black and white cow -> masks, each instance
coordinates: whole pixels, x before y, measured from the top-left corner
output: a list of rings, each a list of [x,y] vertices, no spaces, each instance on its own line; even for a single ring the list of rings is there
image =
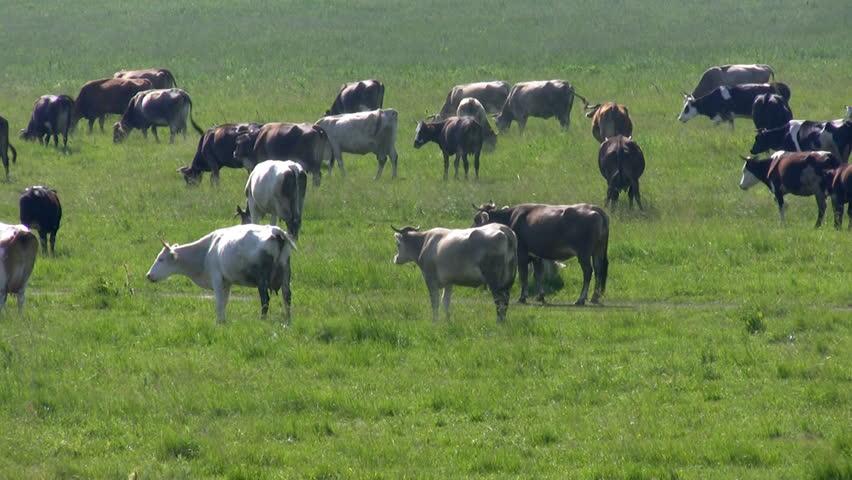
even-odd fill
[[[781,127],[794,118],[787,101],[782,96],[775,94],[763,94],[756,97],[752,108],[752,118],[756,129],[773,128]]]
[[[789,101],[790,95],[789,87],[782,83],[773,83],[771,84],[746,84],[734,86],[721,86],[704,96],[696,98],[691,95],[684,93],[684,104],[678,120],[684,123],[700,114],[709,117],[717,124],[728,121],[733,128],[734,117],[751,117],[754,103],[758,95],[767,94],[779,94]]]
[[[192,102],[190,97],[184,90],[175,88],[142,91],[135,95],[130,101],[121,120],[114,125],[114,142],[119,143],[125,139],[134,128],[140,129],[146,139],[149,127],[158,143],[159,139],[156,129],[159,126],[168,126],[170,131],[170,143],[174,143],[175,133],[183,133],[185,138],[187,118],[189,118],[194,129],[200,135],[205,134],[192,117]]]
[[[852,147],[852,121],[842,119],[833,121],[821,122],[793,120],[778,128],[758,130],[751,150],[751,154],[758,154],[770,150],[801,151],[810,151],[821,150],[830,151],[843,161],[848,161]]]
[[[39,98],[34,105],[30,120],[26,128],[20,131],[20,138],[27,140],[37,140],[42,144],[49,145],[50,137],[53,136],[54,144],[58,148],[58,138],[61,133],[63,137],[63,149],[67,151],[68,134],[73,125],[72,117],[74,109],[74,100],[66,95],[44,95]]]

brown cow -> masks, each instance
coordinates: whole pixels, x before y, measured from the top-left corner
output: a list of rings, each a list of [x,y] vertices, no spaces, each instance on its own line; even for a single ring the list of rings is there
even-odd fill
[[[601,144],[607,138],[622,135],[627,137],[632,136],[633,126],[627,107],[623,105],[612,102],[608,102],[603,104],[598,104],[586,107],[586,116],[592,119],[592,133],[595,139]]]
[[[5,171],[7,182],[9,179],[9,158],[8,151],[11,150],[13,155],[12,158],[12,162],[16,162],[17,154],[16,150],[9,141],[9,128],[8,121],[0,115],[0,155]]]
[[[385,90],[384,84],[377,80],[371,79],[343,84],[335,98],[331,109],[326,111],[325,116],[376,110],[383,108],[383,101]]]
[[[177,87],[176,81],[173,75],[169,70],[165,69],[149,68],[150,69],[132,70],[122,70],[115,73],[113,78],[122,79],[146,79],[150,81],[153,89],[168,89]]]
[[[88,133],[92,132],[94,121],[98,120],[101,132],[104,132],[105,115],[112,114],[120,115],[124,113],[131,99],[138,93],[153,88],[152,83],[145,79],[118,79],[110,78],[90,81],[84,84],[79,93],[76,101],[73,122],[75,126],[80,119],[84,118],[88,120]]]
[[[252,132],[257,135],[262,125],[257,123],[241,123],[239,124],[225,124],[209,128],[199,140],[196,153],[190,166],[179,167],[178,172],[182,174],[187,185],[197,185],[201,180],[204,171],[211,171],[211,185],[219,185],[219,172],[222,167],[235,168],[244,168],[250,173],[253,166],[236,161],[234,157],[237,135]]]
[[[617,135],[611,138],[607,138],[601,145],[599,151],[599,171],[608,183],[606,205],[615,207],[620,191],[627,189],[631,209],[635,198],[640,209],[643,210],[639,188],[639,179],[644,171],[645,165],[644,155],[639,145],[628,136]]]
[[[330,156],[334,162],[334,156],[330,142],[326,133],[322,128],[316,125],[304,123],[300,124],[286,123],[267,123],[262,126],[258,132],[246,132],[237,136],[234,158],[239,162],[252,167],[263,161],[273,159],[289,159],[300,163],[305,170],[312,175],[314,185],[319,186],[321,182],[323,160]]]
[[[835,215],[835,227],[839,229],[842,225],[844,204],[849,206],[847,212],[849,219],[848,229],[852,230],[852,164],[844,163],[831,173],[832,180],[829,188]]]

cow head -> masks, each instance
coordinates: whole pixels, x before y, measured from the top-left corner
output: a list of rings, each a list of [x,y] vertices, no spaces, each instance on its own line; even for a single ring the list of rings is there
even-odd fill
[[[182,174],[187,186],[197,186],[201,181],[203,175],[203,171],[194,169],[191,166],[184,166],[177,169],[177,173],[178,172]]]
[[[602,105],[603,104],[597,103],[599,104],[591,105],[586,105],[584,106],[585,116],[588,118],[592,118],[598,110]]]
[[[247,165],[254,150],[254,138],[250,131],[238,135],[235,140],[234,159],[246,165]]]
[[[787,132],[787,125],[782,126],[782,127],[770,129],[758,129],[756,132],[754,141],[750,153],[754,155],[773,149],[777,150],[783,147],[784,138]]]
[[[121,122],[116,122],[113,127],[113,140],[116,144],[120,143],[127,138],[129,132]]]
[[[38,135],[28,127],[27,129],[23,129],[19,131],[19,138],[25,141],[33,141],[37,139]]]
[[[443,125],[440,122],[436,123],[428,123],[423,121],[419,121],[415,130],[414,147],[418,149],[427,143],[435,139],[439,130],[439,125]]]
[[[251,224],[251,218],[249,208],[247,204],[245,211],[237,204],[236,211],[234,217],[239,217],[241,225]]]
[[[684,100],[683,108],[679,116],[678,115],[678,120],[685,123],[691,119],[698,115],[698,111],[695,105],[695,97],[691,95],[686,93],[682,93]]]
[[[420,227],[415,227],[407,226],[400,229],[391,226],[394,233],[397,246],[397,253],[392,260],[394,264],[400,265],[417,260],[420,256],[422,247],[422,242],[418,235]]]
[[[495,203],[492,201],[477,207],[475,204],[471,204],[476,212],[477,212],[474,217],[473,226],[476,227],[491,223],[493,222],[491,218],[491,213],[495,211],[496,207]]]
[[[762,159],[752,156],[740,156],[745,161],[742,170],[742,176],[738,186],[743,190],[746,190],[759,183],[765,182],[768,169],[768,159]]]
[[[505,109],[494,117],[495,121],[495,125],[500,133],[502,133],[508,130],[511,124],[513,117],[511,113],[508,109]]]
[[[177,258],[177,254],[175,250],[176,245],[172,246],[168,245],[165,241],[162,240],[163,248],[157,257],[155,261],[147,273],[146,278],[152,282],[157,282],[167,278],[178,271]]]

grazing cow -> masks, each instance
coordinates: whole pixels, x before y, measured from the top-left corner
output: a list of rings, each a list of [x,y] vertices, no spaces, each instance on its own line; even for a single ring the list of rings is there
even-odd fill
[[[706,95],[721,86],[725,86],[730,87],[742,84],[759,83],[768,83],[774,80],[774,70],[769,65],[761,64],[735,64],[733,65],[727,65],[710,67],[704,72],[698,84],[692,92],[692,96],[697,98]]]
[[[488,113],[494,114],[499,112],[509,95],[512,85],[504,81],[489,81],[457,85],[453,87],[448,94],[438,116],[439,119],[444,119],[457,114],[459,104],[465,98],[474,98],[480,102]]]
[[[326,133],[320,126],[304,123],[300,124],[286,123],[267,123],[262,126],[257,133],[245,133],[238,135],[234,152],[234,158],[244,164],[253,166],[264,160],[284,158],[294,160],[301,164],[305,171],[312,175],[314,186],[321,185],[322,165],[327,155],[331,155],[331,161],[335,161],[330,142]]]
[[[334,100],[332,107],[324,113],[326,116],[382,109],[385,89],[384,85],[378,80],[371,79],[343,84]]]
[[[25,301],[25,291],[36,260],[38,248],[38,241],[33,233],[26,227],[22,225],[10,225],[0,223],[0,313],[4,309],[8,295],[15,294],[17,298],[17,304],[19,313],[23,312]]]
[[[103,132],[105,119],[107,114],[114,114],[123,115],[131,99],[138,93],[153,88],[151,82],[145,79],[116,79],[111,78],[90,81],[82,86],[76,100],[73,121],[75,127],[80,118],[88,119],[88,133],[92,133],[93,126],[96,119],[98,120],[101,132]]]
[[[462,158],[466,180],[468,176],[469,165],[467,157],[471,152],[474,156],[474,167],[476,180],[478,178],[479,166],[484,134],[481,125],[474,119],[467,117],[451,117],[445,120],[429,123],[419,122],[415,132],[414,147],[418,149],[430,141],[437,143],[442,151],[444,162],[444,180],[448,180],[449,156],[455,154],[454,168],[455,172],[454,178],[458,179],[459,160]]]
[[[817,228],[822,224],[826,207],[826,196],[831,181],[831,177],[828,172],[840,166],[840,160],[830,152],[820,151],[798,152],[787,152],[782,150],[772,154],[770,158],[760,159],[753,157],[741,157],[745,160],[739,185],[741,189],[746,190],[759,183],[764,183],[774,195],[779,208],[781,222],[785,223],[785,212],[784,195],[788,193],[799,196],[815,196],[818,208]]]
[[[598,104],[586,107],[586,116],[592,119],[592,133],[594,138],[601,144],[607,138],[621,135],[629,137],[632,136],[633,126],[627,107],[623,105],[612,102],[608,102],[603,104]]]
[[[241,212],[238,208],[238,214],[246,224],[244,213],[248,215],[251,224],[259,224],[267,214],[271,215],[270,225],[277,225],[279,218],[284,220],[290,233],[297,239],[299,234],[302,218],[307,180],[307,176],[301,165],[292,161],[266,160],[258,164],[250,174],[245,187],[245,193],[247,200],[246,212]]]
[[[584,305],[587,299],[591,278],[595,274],[595,287],[591,302],[598,303],[605,292],[608,269],[608,258],[609,218],[602,208],[588,204],[564,205],[522,204],[498,209],[493,202],[479,207],[473,221],[475,226],[498,223],[509,226],[518,237],[518,263],[521,285],[520,303],[526,303],[528,274],[528,265],[532,260],[536,282],[539,286],[538,300],[544,303],[544,294],[542,288],[543,260],[565,260],[576,256],[583,272],[583,288],[575,304]]]
[[[752,109],[752,118],[756,129],[768,129],[780,127],[784,125],[792,119],[793,115],[787,101],[782,96],[775,94],[761,94],[755,98]]]
[[[194,130],[200,135],[205,134],[192,117],[192,102],[190,96],[182,89],[168,89],[150,90],[138,93],[131,100],[121,120],[114,125],[114,143],[121,143],[130,133],[134,128],[142,130],[143,137],[147,138],[147,130],[151,127],[154,139],[158,142],[157,126],[168,126],[170,131],[170,143],[174,143],[175,133],[182,133],[186,138],[187,118],[189,118]]]
[[[68,134],[73,124],[74,99],[66,95],[44,95],[39,98],[34,105],[30,120],[27,127],[20,131],[20,138],[28,141],[37,139],[41,145],[49,145],[51,135],[57,148],[60,133],[63,137],[63,149],[67,151]]]
[[[423,232],[414,227],[394,228],[397,250],[392,262],[399,265],[414,261],[420,269],[429,292],[433,321],[438,321],[439,312],[439,293],[443,288],[443,302],[447,320],[450,320],[450,303],[453,285],[473,287],[484,285],[491,291],[497,311],[497,323],[504,322],[508,307],[510,290],[514,282],[518,265],[517,252],[518,241],[512,230],[504,225],[486,225],[480,227],[465,229],[434,228]]]
[[[848,228],[852,231],[852,164],[844,163],[833,171],[831,175],[831,183],[829,189],[835,215],[835,228],[841,228],[843,215],[844,205],[848,205],[848,209],[847,214],[849,218]]]
[[[751,151],[755,155],[769,150],[800,151],[808,151],[825,150],[833,153],[844,161],[848,161],[852,147],[852,121],[841,120],[820,122],[793,120],[780,127],[771,129],[762,129],[757,131]]]
[[[456,114],[459,117],[469,117],[473,118],[483,127],[485,151],[495,151],[497,140],[497,136],[491,126],[486,112],[482,104],[476,99],[472,97],[465,97],[459,104]]]
[[[398,112],[393,109],[381,109],[370,111],[344,114],[322,117],[315,124],[323,129],[326,133],[330,142],[333,156],[340,167],[341,173],[345,175],[342,152],[364,155],[370,153],[375,154],[378,164],[375,179],[380,179],[387,159],[390,155],[392,170],[392,178],[396,178],[397,172],[398,155],[395,146],[398,128]],[[334,163],[329,163],[329,174],[332,170]]]
[[[678,117],[681,122],[685,123],[700,114],[711,118],[717,125],[724,121],[729,122],[733,129],[734,117],[751,117],[754,103],[758,95],[767,94],[780,94],[785,100],[789,101],[790,95],[789,87],[782,83],[775,83],[771,84],[746,84],[729,87],[725,86],[718,87],[707,95],[697,98],[684,92],[684,103],[682,111]]]
[[[225,167],[232,168],[244,168],[250,173],[253,166],[235,160],[234,155],[236,144],[236,138],[241,134],[246,133],[250,135],[257,135],[262,125],[257,123],[241,123],[239,124],[225,124],[209,128],[200,138],[192,164],[178,168],[178,172],[182,174],[187,185],[195,185],[199,184],[205,171],[211,172],[211,185],[219,185],[219,170]]]
[[[634,198],[641,210],[642,207],[639,185],[639,179],[644,171],[645,165],[644,155],[638,144],[630,136],[617,135],[606,139],[599,148],[599,166],[600,172],[607,182],[607,195],[606,204],[614,208],[621,190],[628,190],[629,202],[632,209]]]
[[[38,231],[43,254],[48,254],[48,235],[50,255],[55,255],[56,236],[60,225],[62,214],[61,204],[56,190],[41,186],[32,186],[25,189],[19,198],[19,208],[21,224]]]
[[[528,117],[548,118],[556,117],[562,127],[567,130],[570,125],[570,116],[575,95],[586,104],[586,100],[577,94],[569,83],[563,80],[550,80],[548,81],[534,81],[515,84],[505,102],[500,113],[496,116],[495,121],[498,130],[502,132],[509,128],[513,120],[518,122],[519,128],[523,133]]]
[[[0,158],[2,161],[5,171],[7,182],[9,179],[9,158],[8,151],[12,150],[12,162],[16,163],[17,154],[16,150],[9,141],[9,128],[8,121],[0,115]]]
[[[262,316],[267,314],[269,305],[269,291],[282,291],[285,322],[289,323],[291,301],[290,278],[290,256],[295,247],[293,239],[289,234],[276,226],[254,225],[240,225],[215,230],[194,242],[183,245],[169,245],[163,241],[163,248],[145,277],[152,282],[161,281],[174,274],[184,275],[201,288],[213,290],[216,302],[217,323],[225,323],[225,311],[232,285],[257,287],[260,299]]]
[[[176,80],[173,75],[169,70],[165,69],[149,68],[150,69],[132,70],[122,70],[115,73],[113,78],[122,79],[146,79],[150,81],[153,89],[166,89],[177,88]]]

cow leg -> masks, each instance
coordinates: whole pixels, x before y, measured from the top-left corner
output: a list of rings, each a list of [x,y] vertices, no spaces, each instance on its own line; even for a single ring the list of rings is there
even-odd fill
[[[52,131],[52,135],[54,143],[54,147],[57,148],[58,148],[59,136],[59,134],[58,130],[54,129]]]
[[[331,166],[334,162],[335,158],[337,159],[337,164],[340,170],[342,178],[346,176],[342,155],[342,151],[338,148],[338,150],[333,152],[334,158],[330,159],[329,164],[330,166],[329,171],[330,174],[331,170]]]
[[[465,150],[462,154],[462,161],[464,169],[465,179],[466,180],[468,180],[469,168],[468,155],[466,151]]]
[[[480,160],[481,150],[477,150],[474,155],[474,161],[475,179],[478,180],[479,178],[479,172]]]
[[[392,173],[392,177],[393,179],[397,178],[398,152],[393,147],[390,154],[391,159]]]
[[[543,260],[536,257],[532,259],[534,278],[537,288],[536,299],[543,304],[546,303],[544,295],[544,291],[543,278],[544,277]]]
[[[567,114],[563,114],[558,117],[558,122],[559,120],[560,126],[567,131],[570,125],[570,118]]]
[[[57,232],[51,232],[50,235],[50,252],[51,256],[55,256],[55,248],[56,236]]]
[[[437,323],[439,319],[439,304],[440,300],[439,298],[440,290],[437,286],[431,285],[426,285],[429,291],[430,301],[432,309],[432,317],[433,323]]]
[[[443,180],[446,181],[448,180],[449,160],[449,155],[445,153],[444,154],[444,171]]]
[[[379,180],[382,174],[383,170],[384,167],[387,160],[387,156],[385,155],[381,155],[381,156],[377,154],[376,156],[377,162],[377,170],[375,175],[374,180]]]
[[[450,322],[450,306],[452,291],[452,284],[444,288],[442,297],[444,309],[446,316],[447,321]]]
[[[211,167],[211,185],[218,187],[220,179],[219,174],[219,170],[218,165],[216,166]]]
[[[66,128],[63,132],[63,151],[67,153],[68,151],[67,143],[68,141],[68,128]]]
[[[98,117],[99,126],[101,133],[104,133],[104,125],[106,116],[105,115],[101,115],[103,116]],[[90,126],[91,128],[91,123]]]
[[[17,305],[18,313],[21,315],[23,315],[25,303],[25,291],[26,290],[22,289],[16,294],[17,301]]]
[[[588,296],[589,287],[590,285],[593,272],[591,257],[587,255],[579,255],[577,257],[581,267],[583,275],[583,285],[581,293],[578,299],[575,303],[575,305],[584,305]]]
[[[850,201],[847,205],[848,226],[847,228],[852,231],[852,201]]]
[[[519,129],[520,134],[524,134],[525,128],[527,122],[527,118],[526,116],[522,116],[517,118],[517,121]]]
[[[281,291],[282,291],[283,311],[284,321],[285,325],[289,325],[291,321],[291,306],[292,302],[291,279],[291,263],[289,257],[283,270],[282,286]]]
[[[783,195],[776,193],[776,201],[778,205],[781,224],[786,226],[785,215],[785,207],[784,202]]]
[[[312,181],[314,186],[319,187],[321,184],[321,175],[323,174],[319,170],[314,173],[312,173]]]
[[[260,299],[261,305],[261,316],[265,318],[268,313],[270,299],[269,290],[268,280],[264,280],[258,282],[258,291]]]
[[[221,324],[225,323],[226,318],[225,314],[230,292],[230,286],[225,283],[223,279],[219,278],[220,279],[214,279],[213,283],[213,287],[216,305],[217,323]]]
[[[633,199],[635,198],[637,204],[639,209],[643,211],[643,205],[642,205],[640,192],[638,180],[634,180],[631,184],[628,193],[630,197],[630,205],[632,209]]]
[[[599,304],[601,298],[605,292],[606,284],[606,279],[608,272],[608,259],[605,252],[603,255],[597,255],[592,258],[594,265],[595,286],[591,301],[594,304]]]
[[[177,132],[177,129],[173,128],[170,126],[169,132],[170,132],[169,144],[174,144],[175,137]],[[152,127],[155,129],[156,129],[156,127]]]
[[[95,120],[95,118],[90,118],[92,119],[88,119],[88,133],[90,136],[93,132],[93,128]]]
[[[461,154],[457,151],[454,160],[454,179],[458,181],[459,166]]]
[[[3,290],[0,294],[0,313],[4,310],[8,295],[7,291]]]
[[[143,138],[147,140],[148,136],[148,128],[143,128],[141,129],[140,129],[143,136]]]
[[[834,225],[835,229],[840,229],[842,225],[843,207],[842,203],[840,201],[839,195],[835,194],[831,194],[831,199],[834,217]]]
[[[821,191],[815,194],[818,208],[818,216],[815,228],[819,228],[823,222],[824,216],[826,209],[826,201],[824,193]]]
[[[42,254],[46,256],[48,252],[47,248],[48,246],[47,233],[40,230],[39,231],[39,237],[41,245]]]
[[[497,322],[501,323],[505,321],[506,314],[508,307],[510,293],[509,288],[501,287],[494,285],[489,285],[496,308],[497,314]]]
[[[521,283],[520,296],[518,302],[523,304],[526,303],[528,278],[529,260],[529,255],[525,248],[518,248],[518,271]]]

